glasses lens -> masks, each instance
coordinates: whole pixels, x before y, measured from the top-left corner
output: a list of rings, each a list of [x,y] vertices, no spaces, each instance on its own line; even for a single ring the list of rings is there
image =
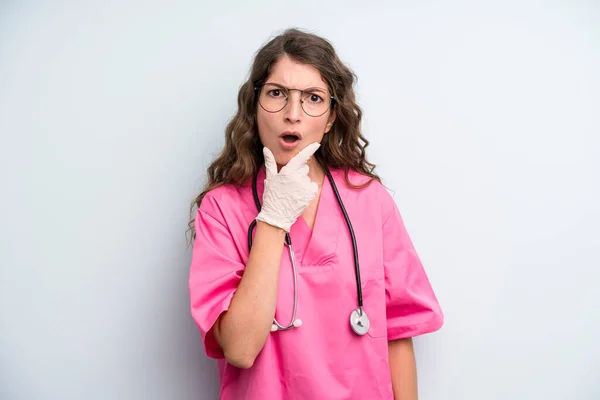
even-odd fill
[[[287,100],[287,93],[285,90],[278,86],[270,84],[265,84],[262,89],[260,93],[259,100],[261,106],[266,110],[270,112],[277,112],[284,108],[286,104]]]
[[[313,116],[319,116],[323,114],[327,111],[330,106],[330,102],[331,100],[328,92],[318,88],[314,88],[312,89],[308,89],[303,92],[302,101],[302,106],[304,110],[308,115]]]
[[[307,115],[316,117],[324,114],[329,108],[331,104],[331,99],[328,92],[319,88],[311,88],[303,91],[301,101],[302,108]],[[286,106],[289,94],[287,90],[277,85],[271,84],[265,84],[262,88],[259,95],[259,101],[262,108],[269,112],[279,112]]]

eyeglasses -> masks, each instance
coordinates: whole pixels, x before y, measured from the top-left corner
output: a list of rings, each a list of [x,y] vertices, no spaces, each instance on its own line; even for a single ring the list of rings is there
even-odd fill
[[[310,88],[302,90],[298,89],[287,88],[281,85],[272,83],[268,83],[254,88],[256,93],[258,93],[258,100],[261,107],[266,111],[272,113],[276,113],[282,110],[287,104],[290,97],[290,92],[295,90],[300,92],[300,103],[303,110],[306,114],[312,117],[319,117],[327,112],[335,99],[329,92],[321,88]]]

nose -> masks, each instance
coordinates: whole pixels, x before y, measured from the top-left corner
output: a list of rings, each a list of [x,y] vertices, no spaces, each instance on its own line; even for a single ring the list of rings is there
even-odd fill
[[[303,112],[301,105],[301,92],[294,93],[295,90],[290,90],[289,97],[287,103],[285,107],[285,113],[284,115],[286,120],[293,123],[299,122],[301,120]]]

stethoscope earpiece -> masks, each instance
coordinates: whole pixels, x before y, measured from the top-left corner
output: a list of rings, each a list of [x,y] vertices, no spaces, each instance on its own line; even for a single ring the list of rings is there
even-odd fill
[[[280,330],[286,330],[292,328],[290,327],[294,327],[296,328],[301,326],[302,324],[302,320],[300,319],[296,319],[291,326],[280,329],[278,325],[275,323],[272,324],[271,328],[271,332],[274,332]]]

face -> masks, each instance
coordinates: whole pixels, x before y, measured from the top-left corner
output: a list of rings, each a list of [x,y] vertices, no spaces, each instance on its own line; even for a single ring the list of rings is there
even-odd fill
[[[279,167],[285,165],[306,146],[314,142],[321,142],[324,135],[328,133],[335,119],[335,112],[330,108],[322,115],[315,117],[306,114],[300,103],[301,95],[299,91],[293,89],[289,94],[288,101],[281,111],[272,113],[265,110],[257,102],[257,121],[259,136],[263,145],[271,150]],[[272,66],[270,74],[266,81],[267,84],[276,84],[286,88],[304,90],[309,88],[316,89],[310,93],[319,93],[318,88],[329,93],[328,86],[323,80],[321,74],[315,67],[297,62],[287,57],[283,57]],[[308,101],[318,101],[319,97],[312,96],[305,99],[305,108],[310,112]],[[283,92],[275,90],[270,95],[274,97],[283,96]],[[265,92],[265,86],[260,90]]]

